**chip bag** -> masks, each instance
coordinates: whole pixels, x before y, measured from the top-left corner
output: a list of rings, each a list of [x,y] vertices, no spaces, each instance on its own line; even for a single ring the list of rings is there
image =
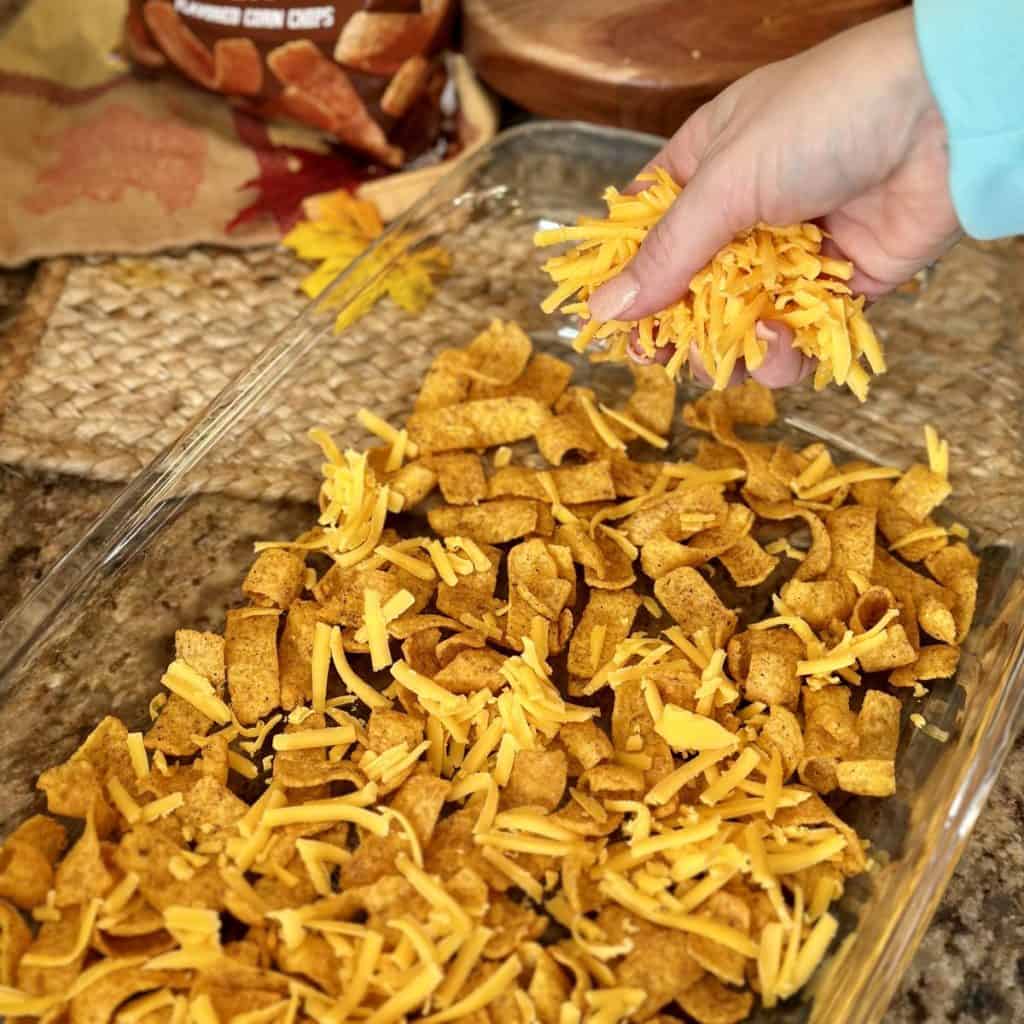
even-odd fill
[[[354,0],[329,4],[281,0],[130,0],[124,28],[124,51],[138,67],[178,75],[259,117],[297,121],[348,147],[375,165],[396,169],[434,144],[441,130],[440,99],[446,71],[436,57],[450,34],[453,6],[449,0],[400,0],[385,5],[378,0]]]

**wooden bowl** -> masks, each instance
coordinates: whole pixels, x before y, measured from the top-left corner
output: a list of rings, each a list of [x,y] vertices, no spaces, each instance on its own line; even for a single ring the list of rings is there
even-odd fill
[[[854,25],[903,6],[902,0],[607,0],[561,3],[550,0],[464,0],[464,50],[481,78],[496,91],[534,113],[551,117],[588,120],[667,135],[672,133],[693,110],[730,83],[759,66],[792,55]]]

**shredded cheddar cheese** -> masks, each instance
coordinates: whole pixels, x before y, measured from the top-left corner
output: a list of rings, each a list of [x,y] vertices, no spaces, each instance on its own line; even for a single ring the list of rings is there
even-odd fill
[[[62,954],[44,954],[28,951],[21,959],[21,964],[26,967],[49,968],[58,968],[70,965],[84,953],[88,944],[103,901],[94,897],[82,912],[77,936],[70,950]]]
[[[408,424],[359,417],[384,443],[368,453],[342,449],[319,431],[323,479],[312,524],[297,539],[263,542],[224,635],[181,630],[145,735],[107,717],[64,766],[39,780],[52,807],[74,806],[86,758],[101,787],[83,838],[55,862],[58,824],[34,818],[0,855],[16,878],[30,837],[53,863],[54,879],[34,886],[30,917],[43,925],[25,957],[69,974],[54,997],[0,989],[0,1011],[26,1017],[76,1014],[119,970],[154,982],[118,1004],[127,1024],[158,1014],[170,1024],[389,1024],[511,1016],[570,1024],[611,1024],[664,1011],[624,959],[654,964],[661,952],[648,924],[684,940],[705,973],[676,999],[681,1013],[707,1024],[723,982],[729,1006],[777,1005],[808,983],[836,937],[835,908],[848,879],[875,866],[869,847],[820,796],[835,790],[880,799],[894,790],[901,695],[925,690],[916,679],[949,678],[969,623],[976,557],[931,518],[947,492],[948,447],[927,431],[928,463],[899,471],[840,462],[818,442],[801,450],[747,439],[747,428],[771,420],[771,395],[751,383],[726,396],[707,392],[683,412],[688,426],[706,435],[691,462],[635,463],[632,447],[668,445],[672,387],[657,367],[634,371],[634,394],[612,406],[587,389],[566,390],[569,375],[513,325],[494,324],[466,348],[440,353]],[[835,264],[786,237],[767,230],[743,242],[765,250],[716,267],[688,298],[692,320],[728,340],[713,373],[763,355],[754,327],[767,285],[792,292],[778,311],[804,319],[834,377],[861,388],[870,362],[846,309]],[[564,293],[612,272],[622,239],[583,223],[585,247],[559,266]],[[150,953],[120,958],[94,937],[126,934],[138,920],[170,939]],[[505,439],[520,453],[532,435],[541,456],[487,481],[488,451]],[[106,885],[104,900],[67,902],[67,893],[102,865],[135,866]],[[658,204],[634,196],[615,204],[612,227],[656,217]],[[195,979],[227,977],[248,970],[257,1004],[235,986],[195,987]],[[663,324],[653,317],[635,326],[640,348],[657,347]],[[613,355],[629,325],[597,326]],[[240,964],[240,954],[267,939],[274,957]],[[909,544],[942,535],[918,563]],[[222,937],[222,898],[233,919]],[[928,736],[946,735],[915,716]]]
[[[579,395],[579,401],[591,425],[603,443],[612,449],[625,450],[626,444],[612,429],[604,418],[592,399],[586,394]]]
[[[422,560],[397,549],[393,546],[379,545],[374,552],[379,557],[403,569],[420,580],[431,581],[436,578],[436,572],[432,566]]]
[[[184,805],[184,794],[179,791],[150,802],[141,808],[141,817],[144,822],[153,822],[168,815]]]
[[[389,708],[392,704],[390,700],[359,677],[350,666],[344,651],[340,629],[335,626],[329,628],[329,652],[336,670],[341,680],[351,694],[372,710]]]
[[[665,450],[669,445],[668,440],[658,435],[633,418],[622,412],[614,410],[601,403],[600,411],[610,419],[642,439],[659,450]]]
[[[889,544],[889,551],[898,551],[919,542],[945,538],[947,534],[947,529],[937,525],[932,527],[926,526],[913,530]]]
[[[464,1018],[483,1009],[505,991],[521,971],[522,965],[518,957],[513,955],[481,985],[461,1000],[445,1009],[424,1018],[424,1024],[442,1024]]]
[[[930,468],[932,472],[944,478],[948,478],[949,472],[949,446],[948,441],[940,439],[936,429],[930,425],[926,425],[924,429],[926,446]]]
[[[664,708],[655,729],[670,746],[677,750],[712,751],[735,746],[738,741],[735,736],[712,719],[694,713],[672,704],[667,704]]]
[[[543,886],[526,871],[507,856],[495,848],[486,846],[481,850],[481,855],[535,902],[539,903],[543,902]]]
[[[758,224],[729,243],[692,279],[688,293],[675,304],[637,322],[599,321],[590,315],[588,299],[599,286],[617,274],[635,255],[648,232],[669,209],[682,189],[663,168],[656,168],[641,177],[647,187],[634,197],[608,187],[603,196],[609,214],[606,219],[584,218],[577,226],[542,229],[533,238],[538,247],[575,241],[577,248],[548,260],[543,266],[556,286],[541,304],[542,311],[575,313],[585,321],[573,345],[580,352],[597,339],[611,339],[613,357],[624,358],[630,332],[648,357],[668,345],[675,349],[667,368],[674,375],[687,360],[693,343],[716,389],[725,388],[739,359],[752,371],[762,363],[767,348],[754,329],[758,320],[769,319],[787,324],[794,332],[794,347],[820,361],[814,384],[820,390],[831,380],[849,387],[862,401],[866,398],[870,375],[886,372],[882,349],[863,312],[864,300],[853,296],[847,282],[854,272],[850,262],[821,255],[824,236],[812,223],[780,227]]]
[[[268,829],[294,824],[312,824],[332,822],[351,822],[380,837],[386,836],[388,829],[387,819],[374,812],[354,806],[343,798],[315,803],[309,803],[294,807],[283,807],[266,810],[261,820],[261,824]]]
[[[362,407],[357,414],[358,421],[366,430],[383,440],[390,445],[395,446],[401,439],[403,431],[398,430],[368,409]],[[411,458],[416,458],[419,453],[418,448],[414,443],[409,442],[406,435],[405,453]]]
[[[852,484],[876,480],[892,479],[901,476],[901,471],[894,467],[884,467],[880,466],[846,472],[828,477],[808,487],[798,489],[796,481],[794,481],[794,491],[799,498],[808,501],[824,497],[834,491]]]
[[[113,776],[107,780],[107,791],[114,805],[129,823],[134,823],[140,821],[142,817],[142,809],[119,780]]]
[[[272,747],[277,752],[315,749],[350,743],[356,739],[355,729],[351,726],[340,726],[315,729],[310,729],[293,733],[282,733],[274,736]]]
[[[232,721],[232,713],[225,703],[216,696],[207,679],[197,673],[183,661],[175,661],[170,666],[161,681],[166,688],[193,706],[199,711],[218,724],[225,725]]]

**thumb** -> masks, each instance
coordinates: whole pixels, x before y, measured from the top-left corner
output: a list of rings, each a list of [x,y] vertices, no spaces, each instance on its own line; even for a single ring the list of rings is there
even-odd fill
[[[717,156],[702,165],[668,211],[647,235],[635,257],[617,276],[600,287],[588,301],[592,315],[599,320],[635,320],[662,310],[685,294],[694,275],[712,259],[716,252],[740,231],[753,225],[757,221],[753,188],[739,188],[729,175],[737,166]]]

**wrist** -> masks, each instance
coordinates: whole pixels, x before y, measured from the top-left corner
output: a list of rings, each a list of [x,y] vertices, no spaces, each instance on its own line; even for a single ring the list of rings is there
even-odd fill
[[[929,118],[938,112],[938,105],[926,72],[917,31],[913,9],[908,7],[890,16],[894,19],[894,30],[897,66],[905,70],[902,84],[904,100],[914,119]]]
[[[865,41],[868,45],[862,57],[868,67],[889,69],[888,83],[877,98],[883,103],[879,112],[882,122],[888,124],[887,148],[893,168],[900,166],[925,134],[933,138],[936,132],[941,133],[944,146],[946,131],[923,61],[916,28],[913,9],[908,7],[883,17],[873,24],[877,31]]]

